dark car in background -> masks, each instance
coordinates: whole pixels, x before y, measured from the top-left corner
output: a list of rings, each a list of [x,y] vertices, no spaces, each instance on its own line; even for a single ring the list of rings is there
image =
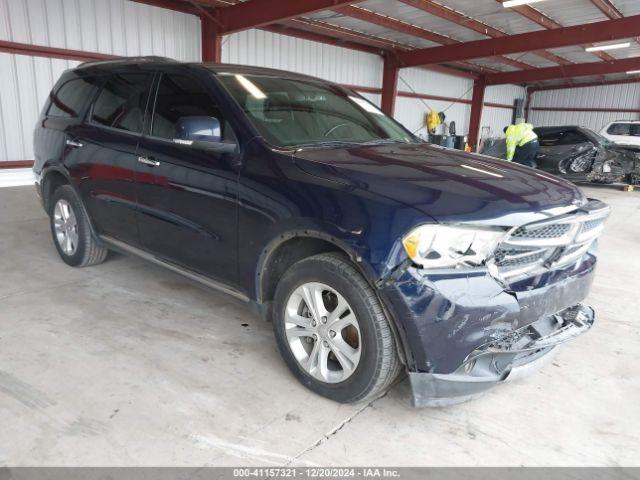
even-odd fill
[[[588,331],[594,320],[594,310],[582,304],[593,280],[596,263],[596,241],[609,210],[601,201],[587,199],[574,185],[559,178],[499,160],[425,144],[358,94],[337,84],[290,72],[221,64],[182,64],[153,57],[87,63],[64,73],[52,91],[35,129],[35,185],[48,216],[54,244],[63,262],[78,267],[100,264],[111,250],[133,254],[242,300],[272,322],[278,347],[291,372],[308,388],[335,401],[354,402],[373,398],[389,387],[403,369],[409,374],[415,405],[440,405],[470,399],[550,354],[557,345]]]
[[[576,126],[556,126],[552,127],[538,127],[534,129],[539,138],[540,148],[537,158],[538,168],[547,172],[562,176],[573,182],[588,182],[607,183],[624,182],[632,184],[640,183],[640,146],[616,144],[597,133],[587,128]]]

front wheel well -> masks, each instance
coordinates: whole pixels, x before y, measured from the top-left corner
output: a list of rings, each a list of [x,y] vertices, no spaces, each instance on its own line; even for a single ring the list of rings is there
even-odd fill
[[[60,186],[65,185],[70,183],[68,179],[61,173],[57,171],[52,171],[45,176],[43,181],[42,188],[42,194],[45,210],[48,212],[50,208],[50,204],[49,203],[54,193]]]
[[[278,282],[287,269],[300,260],[322,253],[335,252],[340,252],[346,255],[345,251],[335,244],[322,238],[297,236],[281,242],[271,252],[267,254],[261,268],[257,273],[258,287],[258,296],[260,303],[265,303],[273,300]]]

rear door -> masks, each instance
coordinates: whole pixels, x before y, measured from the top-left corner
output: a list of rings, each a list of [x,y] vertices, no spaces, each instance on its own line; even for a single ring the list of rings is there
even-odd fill
[[[57,165],[63,163],[66,155],[73,151],[68,146],[73,137],[69,134],[82,123],[84,113],[89,102],[93,100],[97,91],[99,79],[94,76],[80,74],[74,71],[70,71],[65,74],[51,92],[40,121],[34,132],[34,155],[35,159],[34,170],[39,174],[45,166]]]
[[[84,203],[98,233],[112,237],[132,245],[140,245],[136,222],[136,196],[135,177],[137,165],[136,150],[147,118],[146,111],[153,79],[153,72],[123,72],[104,77],[101,89],[88,114],[87,121],[69,131],[66,164],[76,181]]]
[[[232,128],[225,114],[219,107],[219,102],[206,83],[188,73],[163,73],[158,85],[150,132],[141,139],[138,155],[144,163],[138,163],[138,222],[141,240],[144,248],[166,260],[229,285],[237,284],[237,215],[238,153],[218,153],[181,141],[178,132],[180,119],[216,117],[220,122],[223,140],[236,140]]]

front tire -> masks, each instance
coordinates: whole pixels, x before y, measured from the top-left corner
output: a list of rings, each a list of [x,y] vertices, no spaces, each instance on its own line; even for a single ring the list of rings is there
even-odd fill
[[[54,243],[59,254],[63,261],[71,266],[82,267],[100,264],[105,260],[108,250],[97,241],[92,232],[88,218],[78,196],[70,185],[62,185],[56,189],[50,201],[50,210],[49,214],[51,231]]]
[[[301,260],[287,270],[277,287],[274,300],[273,322],[278,347],[288,367],[301,383],[318,394],[341,403],[349,403],[373,399],[384,391],[398,375],[401,365],[393,333],[374,291],[351,262],[342,255],[328,252]]]

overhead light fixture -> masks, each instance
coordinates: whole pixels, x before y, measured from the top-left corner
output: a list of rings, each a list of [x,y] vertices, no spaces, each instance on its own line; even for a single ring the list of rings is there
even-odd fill
[[[540,2],[545,0],[507,0],[502,3],[504,8],[509,8],[524,5]]]
[[[627,71],[626,73],[630,75],[636,74],[640,74],[640,70],[634,70],[632,71]]]
[[[610,50],[626,48],[630,48],[630,42],[625,42],[623,43],[616,44],[598,45],[594,46],[585,48],[586,52],[592,52]]]

